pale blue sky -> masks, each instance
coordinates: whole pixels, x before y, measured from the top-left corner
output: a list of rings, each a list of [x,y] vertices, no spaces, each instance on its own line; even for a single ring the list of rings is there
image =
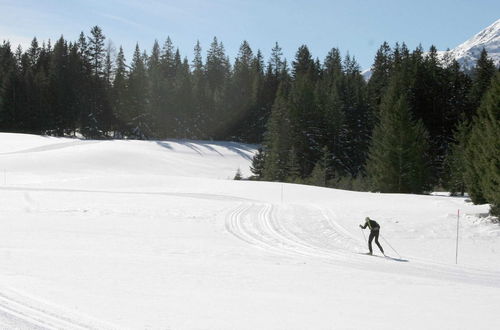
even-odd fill
[[[0,0],[0,40],[8,39],[13,44],[28,45],[34,35],[40,40],[57,39],[62,33],[67,40],[76,40],[81,30],[87,33],[93,25],[99,25],[116,46],[123,45],[128,60],[136,42],[149,52],[156,38],[162,44],[168,35],[180,50],[182,55],[192,59],[192,50],[196,40],[200,40],[204,55],[214,35],[223,42],[228,55],[233,60],[242,41],[247,40],[254,51],[260,48],[267,60],[275,41],[279,42],[286,57],[291,61],[300,44],[307,44],[314,56],[322,60],[332,47],[338,47],[344,55],[347,51],[355,56],[363,69],[368,68],[372,63],[375,52],[382,42],[405,41],[411,49],[421,43],[426,50],[433,43],[440,51],[456,46],[500,18],[500,0],[412,0],[360,0],[356,1],[298,0],[293,1],[277,0],[70,0]]]

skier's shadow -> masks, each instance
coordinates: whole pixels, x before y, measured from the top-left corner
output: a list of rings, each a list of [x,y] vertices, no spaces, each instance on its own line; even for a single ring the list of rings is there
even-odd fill
[[[409,262],[409,260],[408,259],[398,258],[388,256],[372,255],[365,253],[357,253],[359,254],[368,256],[373,257],[381,258],[383,259],[387,259],[399,262]]]

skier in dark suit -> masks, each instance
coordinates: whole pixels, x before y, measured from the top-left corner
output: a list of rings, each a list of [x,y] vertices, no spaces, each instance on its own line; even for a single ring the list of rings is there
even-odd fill
[[[384,250],[383,249],[378,240],[380,230],[380,226],[377,222],[373,220],[368,217],[366,217],[364,226],[359,224],[360,228],[365,229],[367,226],[370,230],[370,233],[368,243],[369,250],[369,254],[372,255],[373,253],[372,246],[372,242],[375,237],[375,242],[384,256],[385,256]]]

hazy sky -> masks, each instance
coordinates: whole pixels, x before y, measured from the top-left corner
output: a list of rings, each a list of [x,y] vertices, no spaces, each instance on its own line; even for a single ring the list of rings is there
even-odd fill
[[[247,40],[255,52],[259,48],[267,59],[275,41],[279,42],[286,57],[292,60],[299,45],[307,44],[314,56],[322,60],[332,47],[338,47],[344,55],[347,51],[356,57],[362,68],[368,68],[372,63],[375,52],[383,41],[391,42],[405,41],[411,50],[421,43],[426,50],[432,43],[440,50],[455,47],[495,21],[500,18],[500,0],[488,0],[361,0],[357,1],[315,0],[156,0],[0,0],[0,40],[10,40],[12,44],[27,46],[35,35],[40,40],[57,39],[62,34],[68,40],[76,40],[81,30],[87,34],[92,26],[99,25],[108,39],[112,40],[116,48],[123,44],[127,59],[131,59],[131,53],[136,43],[149,52],[156,38],[162,44],[168,35],[180,50],[182,55],[191,59],[195,42],[200,39],[204,55],[214,35],[223,42],[228,55],[233,60],[242,41]]]

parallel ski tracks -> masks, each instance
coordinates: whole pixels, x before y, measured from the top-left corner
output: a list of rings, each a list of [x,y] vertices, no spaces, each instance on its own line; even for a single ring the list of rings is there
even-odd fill
[[[77,315],[52,305],[42,303],[38,301],[20,294],[4,288],[0,288],[0,324],[4,323],[15,325],[15,329],[67,329],[72,330],[95,329],[114,329],[117,328],[107,323]]]
[[[327,263],[342,264],[361,269],[370,268],[374,263],[378,264],[375,270],[391,273],[396,271],[410,276],[429,277],[465,282],[474,282],[483,285],[496,287],[500,286],[500,273],[474,269],[462,268],[458,269],[452,265],[443,264],[424,260],[416,260],[412,263],[399,264],[389,260],[381,266],[379,260],[360,255],[359,252],[366,250],[365,243],[354,237],[345,229],[335,221],[336,216],[331,210],[309,205],[295,205],[283,207],[275,204],[250,202],[240,202],[238,206],[225,215],[225,226],[227,231],[241,240],[251,245],[269,252],[291,257],[303,257],[320,259]]]
[[[331,259],[345,259],[346,255],[360,248],[359,244],[340,229],[339,225],[332,226],[331,219],[327,218],[323,211],[311,207],[303,210],[308,216],[300,219],[281,213],[277,205],[264,203],[242,203],[226,215],[226,224],[227,231],[238,238],[254,246],[277,253],[290,256],[301,256]]]

